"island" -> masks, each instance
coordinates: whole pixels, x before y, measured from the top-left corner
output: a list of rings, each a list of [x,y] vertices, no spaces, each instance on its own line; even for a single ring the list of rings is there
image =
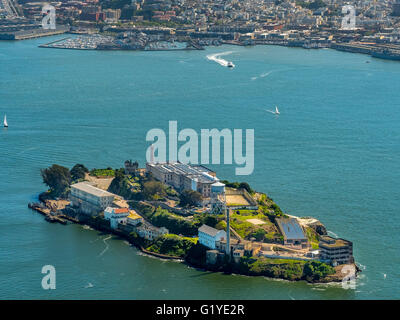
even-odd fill
[[[339,282],[350,276],[343,268],[349,266],[360,272],[354,260],[352,242],[344,239],[329,236],[325,227],[320,221],[311,217],[298,217],[286,214],[267,194],[253,190],[247,182],[231,182],[217,178],[216,173],[204,166],[175,163],[146,163],[146,168],[140,168],[137,161],[126,160],[123,168],[89,169],[78,163],[71,169],[56,164],[41,170],[42,181],[50,188],[39,195],[39,203],[29,203],[29,207],[44,215],[47,222],[64,224],[75,223],[88,225],[97,230],[113,234],[125,239],[144,253],[163,259],[176,259],[192,267],[208,271],[277,278],[295,281],[302,280],[313,283]]]

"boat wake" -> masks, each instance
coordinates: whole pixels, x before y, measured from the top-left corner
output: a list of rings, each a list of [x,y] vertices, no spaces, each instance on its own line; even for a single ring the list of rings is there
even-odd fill
[[[110,239],[112,237],[110,234],[110,236],[104,239],[103,240],[103,241],[106,246],[104,250],[99,254],[99,257],[103,255],[109,248],[109,246],[107,242],[106,241]]]
[[[210,60],[216,62],[222,66],[227,67],[228,67],[229,63],[230,62],[220,57],[228,55],[234,52],[230,51],[227,51],[227,52],[218,53],[209,55],[206,56],[208,60]]]
[[[262,78],[266,77],[272,73],[272,71],[267,72],[263,73],[258,76],[255,76],[250,79],[253,81],[254,81],[258,79],[258,78]]]

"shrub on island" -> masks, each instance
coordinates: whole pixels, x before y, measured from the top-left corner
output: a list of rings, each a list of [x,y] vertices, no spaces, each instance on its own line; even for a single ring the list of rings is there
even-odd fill
[[[185,257],[190,249],[196,244],[198,238],[192,238],[184,237],[173,234],[166,234],[156,239],[147,249],[149,251],[161,254],[178,257]]]

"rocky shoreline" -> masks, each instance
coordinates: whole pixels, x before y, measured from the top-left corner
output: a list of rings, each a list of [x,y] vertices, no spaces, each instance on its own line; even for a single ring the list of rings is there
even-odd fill
[[[107,220],[99,218],[95,218],[73,212],[67,207],[68,201],[63,199],[57,200],[50,200],[47,193],[46,192],[39,194],[39,203],[29,203],[28,207],[36,211],[45,216],[45,220],[52,223],[60,223],[64,225],[70,223],[74,223],[83,225],[87,225],[96,230],[112,234],[120,237],[126,240],[133,245],[145,255],[149,255],[162,260],[174,260],[185,264],[190,267],[200,270],[212,272],[220,272],[226,274],[234,274],[248,276],[260,276],[275,279],[282,279],[292,281],[304,281],[315,284],[342,282],[345,277],[348,277],[348,273],[342,273],[343,264],[335,267],[335,273],[317,280],[310,277],[303,277],[294,279],[290,279],[280,276],[273,276],[260,272],[259,274],[255,273],[245,273],[238,270],[230,265],[226,265],[217,267],[212,265],[208,265],[201,259],[191,256],[180,257],[163,254],[146,250],[141,239],[120,230],[112,229]],[[320,234],[327,234],[326,227],[320,222],[314,219],[313,223],[307,224]],[[353,265],[356,271],[356,276],[362,270],[354,263]]]

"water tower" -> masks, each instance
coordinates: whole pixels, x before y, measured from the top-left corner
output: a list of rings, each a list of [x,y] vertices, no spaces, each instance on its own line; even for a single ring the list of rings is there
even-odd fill
[[[225,210],[224,210],[226,203],[225,188],[225,184],[224,184],[220,182],[216,182],[211,185],[211,209],[212,213],[217,214],[221,214],[225,213]]]

